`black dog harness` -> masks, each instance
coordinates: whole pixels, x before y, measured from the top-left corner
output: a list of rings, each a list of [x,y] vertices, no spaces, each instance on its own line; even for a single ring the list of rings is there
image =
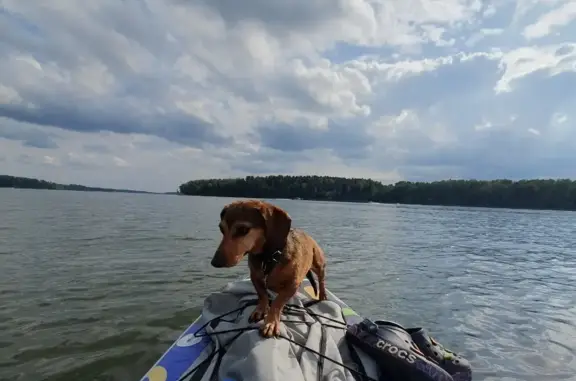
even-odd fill
[[[249,261],[256,265],[260,268],[263,273],[265,278],[270,274],[283,257],[283,252],[280,250],[276,250],[268,254],[266,251],[257,254],[253,253],[249,253]]]
[[[264,284],[267,289],[267,279],[269,275],[274,269],[284,258],[283,247],[282,249],[272,250],[268,250],[264,249],[261,253],[248,253],[249,260],[255,267],[260,268],[264,275]],[[311,271],[308,271],[306,275],[307,278],[310,282],[314,290],[316,295],[318,295],[318,288],[315,279],[314,279]]]

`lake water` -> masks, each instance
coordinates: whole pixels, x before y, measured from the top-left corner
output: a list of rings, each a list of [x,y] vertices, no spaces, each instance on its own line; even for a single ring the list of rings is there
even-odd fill
[[[138,380],[198,314],[204,297],[229,281],[248,274],[246,264],[230,270],[212,269],[209,263],[219,237],[217,226],[220,208],[231,199],[214,198],[0,189],[0,380]],[[324,246],[328,260],[327,286],[360,313],[376,319],[391,319],[408,326],[425,326],[444,344],[468,358],[474,365],[474,380],[576,380],[576,213],[317,202],[275,200],[292,215],[295,225],[306,229]]]

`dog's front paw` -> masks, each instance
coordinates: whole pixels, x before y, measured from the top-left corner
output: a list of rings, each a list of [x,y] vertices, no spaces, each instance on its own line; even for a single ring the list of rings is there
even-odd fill
[[[262,336],[269,338],[275,336],[279,336],[280,334],[280,321],[275,319],[267,319],[264,323],[260,328],[260,332]]]
[[[267,315],[269,307],[267,303],[265,304],[258,304],[250,316],[249,321],[251,323],[256,322],[261,320]]]

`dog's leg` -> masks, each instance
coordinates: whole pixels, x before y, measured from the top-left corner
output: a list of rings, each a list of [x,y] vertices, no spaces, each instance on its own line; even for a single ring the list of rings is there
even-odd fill
[[[317,275],[318,279],[319,292],[318,299],[321,300],[326,300],[327,298],[325,284],[325,278],[326,264],[324,254],[322,249],[318,248],[314,255],[312,265],[312,271]]]
[[[319,300],[326,300],[327,298],[325,284],[325,271],[326,267],[324,263],[320,268],[317,274],[318,278],[319,288]]]
[[[318,288],[315,280],[313,276],[313,271],[311,270],[309,270],[306,275],[306,277],[310,282],[313,288],[316,297],[318,294]]]
[[[265,284],[263,280],[255,275],[251,271],[250,277],[258,296],[258,303],[256,307],[249,318],[249,322],[255,322],[260,320],[264,318],[268,312],[269,306],[269,301],[267,292]]]
[[[318,278],[319,294],[319,300],[326,300],[327,298],[325,284],[325,268],[326,268],[325,264],[323,264],[313,270],[316,274]]]
[[[277,294],[276,298],[273,301],[269,311],[260,330],[261,334],[265,337],[279,336],[280,332],[280,319],[283,309],[287,302],[291,298],[295,295],[299,287],[299,283],[293,283],[288,286]]]

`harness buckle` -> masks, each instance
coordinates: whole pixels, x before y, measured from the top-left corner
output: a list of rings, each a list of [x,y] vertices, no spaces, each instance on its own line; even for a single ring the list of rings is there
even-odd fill
[[[282,253],[280,250],[276,250],[271,256],[271,258],[272,262],[277,263],[279,262],[279,258]]]
[[[262,261],[261,266],[263,271],[266,276],[273,270],[276,265],[276,264],[280,262],[280,256],[282,255],[282,251],[278,250],[277,250],[273,253],[267,258]]]

